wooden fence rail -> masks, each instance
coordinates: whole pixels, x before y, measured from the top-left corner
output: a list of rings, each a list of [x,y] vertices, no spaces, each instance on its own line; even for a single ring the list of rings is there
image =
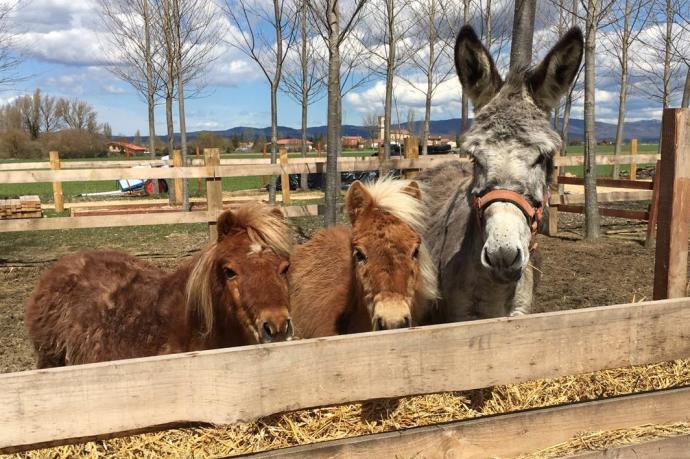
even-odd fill
[[[229,423],[252,420],[278,412],[371,399],[450,391],[457,391],[690,357],[690,298],[670,300],[459,323],[411,329],[369,333],[211,351],[146,358],[0,375],[0,452],[19,447],[77,438],[81,439],[178,422]]]
[[[618,397],[608,399],[532,410],[511,414],[487,417],[405,430],[357,437],[259,453],[243,456],[258,459],[278,458],[293,459],[366,459],[373,457],[402,458],[444,458],[480,459],[499,457],[513,457],[533,452],[568,441],[582,432],[603,431],[632,428],[646,424],[663,424],[690,420],[690,388],[666,390]],[[686,456],[655,456],[637,455],[636,458],[651,457],[670,458]]]

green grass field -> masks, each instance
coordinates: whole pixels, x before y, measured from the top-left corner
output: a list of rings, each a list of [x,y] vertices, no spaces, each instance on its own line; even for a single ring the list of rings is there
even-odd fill
[[[53,202],[52,183],[20,183],[18,184],[0,184],[0,199],[22,195],[39,195],[42,202]],[[88,199],[79,197],[80,194],[118,190],[115,180],[79,182],[63,182],[63,193],[66,202]],[[262,177],[230,177],[222,179],[222,186],[224,191],[233,191],[251,189],[258,189],[262,184]],[[189,179],[190,196],[205,196],[205,181],[201,180],[201,187],[197,179]],[[263,157],[261,153],[232,153],[220,155],[224,159],[259,158]],[[659,149],[657,144],[639,144],[638,149],[639,154],[654,153]],[[356,150],[352,151],[345,151],[342,155],[347,157],[370,156],[375,150]],[[602,165],[597,168],[599,176],[610,177],[614,166]],[[568,147],[568,156],[575,156],[584,154],[582,145]],[[610,145],[602,145],[597,148],[597,154],[612,154],[614,147]],[[582,167],[566,167],[567,172],[582,176]],[[104,161],[124,160],[124,156],[113,156],[106,158],[100,158],[95,160]],[[77,161],[88,161],[89,159],[80,158],[76,159],[65,159],[64,162]],[[0,160],[4,163],[17,162],[29,162],[25,160],[6,160]],[[150,156],[137,156],[133,160],[148,160]],[[300,158],[300,153],[290,153],[290,158]],[[629,170],[629,165],[622,165],[621,170],[625,171]],[[312,152],[307,157],[316,157],[316,153]],[[630,150],[627,145],[624,149],[624,154]],[[172,185],[171,179],[168,183]]]

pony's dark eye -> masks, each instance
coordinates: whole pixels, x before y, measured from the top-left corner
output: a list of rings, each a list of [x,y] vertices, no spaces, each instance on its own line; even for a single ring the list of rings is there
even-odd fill
[[[237,278],[237,273],[233,270],[231,268],[225,267],[223,269],[224,274],[227,279],[234,279],[236,276]]]
[[[289,266],[291,265],[287,264],[282,267],[281,266],[280,273],[281,275],[285,276],[288,274],[289,268]]]
[[[358,247],[356,247],[353,254],[354,258],[357,263],[364,263],[366,260],[366,256],[362,250]]]
[[[420,248],[418,245],[414,250],[412,254],[412,258],[414,259],[418,259],[419,255],[419,252]]]

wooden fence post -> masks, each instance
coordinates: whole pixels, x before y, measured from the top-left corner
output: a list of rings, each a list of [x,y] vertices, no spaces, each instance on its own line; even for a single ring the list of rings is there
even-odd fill
[[[209,222],[209,237],[211,242],[217,241],[217,232],[216,221],[223,208],[222,197],[222,178],[214,176],[206,179],[207,197],[207,209],[210,217],[214,220]],[[205,163],[208,168],[212,168],[220,165],[220,154],[218,148],[204,148]]]
[[[682,297],[686,296],[687,277],[688,241],[690,213],[690,109],[665,109],[663,113],[661,142],[662,146],[659,175],[659,202],[653,299],[660,299]]]
[[[405,159],[410,159],[415,160],[419,158],[419,147],[418,140],[415,136],[411,136],[404,139],[404,155]],[[409,169],[404,171],[404,177],[407,179],[412,179],[418,175],[418,169]]]
[[[630,164],[629,171],[629,180],[637,180],[637,164],[635,159],[633,159]],[[631,155],[637,155],[638,151],[638,142],[636,138],[632,138],[630,147],[631,149]]]
[[[652,201],[648,208],[649,217],[647,230],[645,243],[645,247],[650,248],[654,246],[658,216],[659,199],[660,173],[661,168],[660,165],[660,161],[656,162],[655,172],[653,180],[653,186]]]
[[[267,159],[268,157],[267,148],[267,144],[264,144],[262,152],[262,158]],[[263,186],[267,186],[269,182],[269,176],[264,176],[266,175],[262,176],[262,184]]]
[[[283,204],[285,205],[290,203],[290,179],[288,173],[282,171],[281,176],[281,187],[283,200]],[[280,165],[284,167],[288,166],[288,150],[285,148],[280,148],[279,151],[280,161]]]
[[[549,236],[556,236],[558,233],[558,223],[559,213],[557,205],[560,204],[560,187],[558,183],[559,171],[559,166],[554,166],[552,176],[552,182],[549,188],[550,193],[549,202],[549,206],[547,216],[547,223],[546,234]]]
[[[56,212],[64,212],[64,199],[62,186],[61,182],[57,181],[53,181],[53,190],[55,209]],[[60,170],[61,166],[58,151],[50,151],[49,154],[50,168],[53,170]]]
[[[183,187],[183,183],[182,179],[176,178],[174,180],[174,201],[177,205],[182,203]],[[181,150],[173,150],[173,167],[181,167],[183,166]]]

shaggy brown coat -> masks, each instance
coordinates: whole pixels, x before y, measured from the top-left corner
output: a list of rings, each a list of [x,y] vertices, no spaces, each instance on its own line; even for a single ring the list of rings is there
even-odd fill
[[[354,183],[347,194],[346,203],[352,226],[339,226],[319,231],[311,240],[295,248],[291,256],[290,283],[290,299],[296,335],[307,338],[412,326],[425,321],[431,304],[436,297],[436,275],[426,250],[421,241],[422,213],[420,190],[416,183],[383,179],[367,188],[359,182]]]
[[[125,253],[110,251],[90,251],[64,257],[42,275],[26,309],[26,321],[38,358],[37,367],[42,368],[250,344],[290,338],[292,330],[288,313],[288,292],[286,275],[290,240],[281,212],[259,204],[251,204],[222,214],[218,221],[218,240],[200,255],[185,263],[176,272],[168,273]]]

